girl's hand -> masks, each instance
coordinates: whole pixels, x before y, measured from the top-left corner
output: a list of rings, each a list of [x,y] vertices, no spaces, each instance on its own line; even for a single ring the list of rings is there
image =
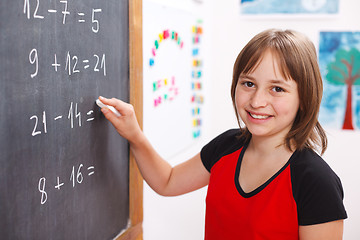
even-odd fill
[[[130,143],[134,143],[140,141],[142,134],[143,134],[137,121],[134,109],[132,105],[115,98],[109,99],[100,96],[99,99],[102,102],[107,105],[112,106],[117,110],[118,110],[121,116],[117,116],[111,111],[105,107],[101,108],[102,112],[105,116],[113,125],[119,134],[123,137],[127,139]]]

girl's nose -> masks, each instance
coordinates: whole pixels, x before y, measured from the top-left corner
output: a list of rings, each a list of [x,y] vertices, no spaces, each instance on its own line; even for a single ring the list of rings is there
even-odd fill
[[[266,107],[268,102],[267,95],[267,93],[266,92],[259,89],[257,89],[252,95],[250,101],[250,105],[254,108],[259,108]]]

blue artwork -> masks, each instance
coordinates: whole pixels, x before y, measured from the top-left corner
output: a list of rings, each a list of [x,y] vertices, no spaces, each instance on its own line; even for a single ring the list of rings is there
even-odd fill
[[[324,92],[321,106],[319,119],[321,124],[332,128],[353,130],[360,129],[360,32],[320,32],[319,53],[319,63],[324,85]]]
[[[242,14],[304,14],[334,14],[338,13],[339,5],[339,0],[285,0],[240,0]]]

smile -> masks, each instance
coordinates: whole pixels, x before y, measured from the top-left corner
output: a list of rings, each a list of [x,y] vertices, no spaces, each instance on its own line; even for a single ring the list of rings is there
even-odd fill
[[[255,119],[259,119],[262,120],[267,119],[271,117],[270,115],[259,115],[252,113],[248,112],[251,117]]]

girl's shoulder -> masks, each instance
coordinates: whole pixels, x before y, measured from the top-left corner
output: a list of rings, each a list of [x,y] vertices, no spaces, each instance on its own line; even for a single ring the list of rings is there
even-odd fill
[[[297,150],[294,154],[293,158],[291,161],[291,170],[295,177],[299,180],[303,180],[307,179],[311,180],[315,180],[314,177],[318,180],[332,178],[339,179],[337,175],[321,156],[310,148],[306,148],[301,150]]]
[[[222,157],[238,150],[244,146],[245,142],[241,136],[241,132],[239,128],[235,129],[231,129],[224,132],[219,135],[212,140],[203,147],[200,153],[201,155],[201,159],[207,170],[210,172],[211,167]]]
[[[347,215],[343,203],[344,193],[340,179],[337,175],[325,161],[324,159],[311,149],[306,148],[306,149],[296,151],[290,164],[291,174],[291,180],[294,198],[297,204],[298,210],[299,225],[307,225],[316,224],[347,218]]]

